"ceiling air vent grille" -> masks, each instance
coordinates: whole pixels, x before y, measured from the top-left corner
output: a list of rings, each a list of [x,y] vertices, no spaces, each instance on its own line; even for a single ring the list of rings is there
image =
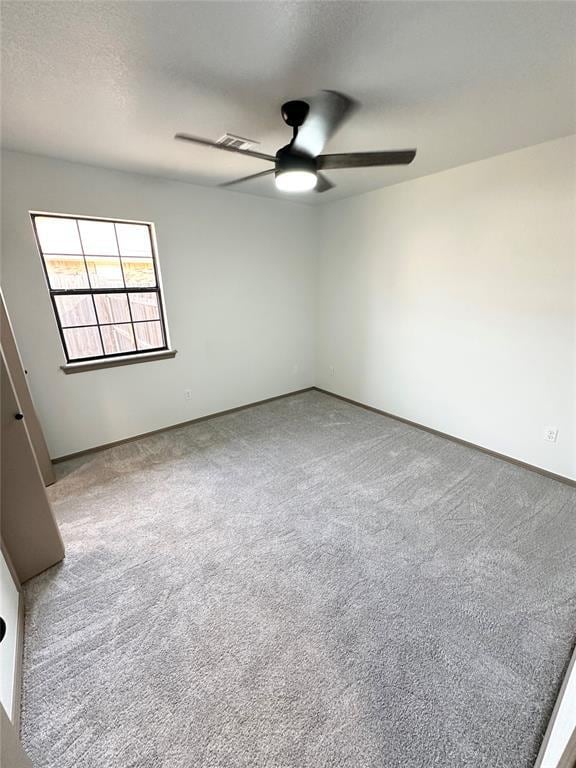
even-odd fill
[[[221,145],[243,150],[247,150],[259,143],[255,141],[227,133],[218,139],[216,143]]]

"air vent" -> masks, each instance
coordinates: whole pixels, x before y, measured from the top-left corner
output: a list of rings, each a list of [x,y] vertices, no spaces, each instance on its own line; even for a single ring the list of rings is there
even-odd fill
[[[243,150],[247,150],[259,143],[255,141],[234,135],[227,133],[218,139],[216,143],[221,145]]]

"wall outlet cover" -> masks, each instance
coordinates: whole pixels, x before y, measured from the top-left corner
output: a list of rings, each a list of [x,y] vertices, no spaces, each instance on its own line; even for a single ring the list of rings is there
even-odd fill
[[[544,434],[544,439],[549,442],[556,442],[558,435],[558,427],[546,427]]]

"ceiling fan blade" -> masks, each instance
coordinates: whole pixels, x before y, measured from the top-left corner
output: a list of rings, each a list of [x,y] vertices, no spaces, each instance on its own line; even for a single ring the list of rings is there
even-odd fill
[[[335,187],[335,184],[330,181],[325,175],[321,173],[317,173],[317,183],[315,189],[316,192],[321,193],[329,190]]]
[[[335,169],[380,166],[405,165],[411,163],[414,159],[416,155],[416,149],[409,149],[407,150],[399,150],[376,152],[368,152],[320,155],[317,159],[317,167],[320,169]]]
[[[315,157],[319,155],[322,151],[328,140],[332,137],[352,111],[356,104],[351,98],[334,91],[324,90],[310,100],[310,110],[292,145],[296,151]]]
[[[175,139],[189,142],[200,145],[255,158],[275,162],[275,157],[270,155],[250,150],[244,150],[225,145],[203,138],[181,133],[177,133],[174,137]]]
[[[275,169],[269,169],[264,171],[247,176],[231,181],[220,184],[219,187],[229,187],[243,182],[262,177],[275,173]]]

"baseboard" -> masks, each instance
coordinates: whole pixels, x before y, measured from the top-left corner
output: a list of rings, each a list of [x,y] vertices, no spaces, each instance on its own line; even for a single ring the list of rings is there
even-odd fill
[[[77,452],[60,456],[51,460],[53,464],[88,455],[131,442],[153,435],[187,426],[251,408],[278,400],[294,396],[306,392],[311,391],[316,388],[312,386],[268,398],[210,414],[150,431],[96,446]]]
[[[88,449],[54,458],[52,462],[57,463],[84,456],[167,431],[183,427],[258,406],[263,404],[290,397],[310,391],[316,391],[364,409],[395,420],[467,447],[477,450],[494,457],[564,483],[572,487],[576,487],[576,481],[570,478],[495,451],[422,424],[374,407],[316,386],[304,388],[214,413],[125,438],[120,440],[92,447]]]
[[[537,473],[552,479],[559,481],[572,487],[576,487],[576,481],[568,477],[550,471],[517,459],[443,432],[419,423],[377,408],[373,407],[352,399],[315,386],[311,389],[364,409],[387,417],[427,432],[446,439],[461,445],[477,450],[494,457]]]

